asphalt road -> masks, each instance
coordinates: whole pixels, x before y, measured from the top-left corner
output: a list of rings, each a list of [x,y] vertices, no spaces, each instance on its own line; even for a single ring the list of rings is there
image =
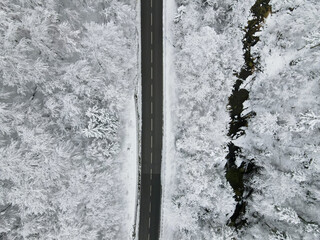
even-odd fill
[[[142,64],[141,66],[142,70],[142,145],[141,188],[140,211],[139,234],[139,240],[159,240],[161,199],[161,159],[162,145],[163,107],[163,65],[162,42],[162,0],[141,0],[141,50],[142,54],[141,58]]]

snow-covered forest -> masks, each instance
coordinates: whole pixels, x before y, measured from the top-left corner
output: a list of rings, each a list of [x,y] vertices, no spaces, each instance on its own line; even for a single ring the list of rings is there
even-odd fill
[[[135,161],[134,146],[126,139],[129,130],[135,132],[135,124],[129,111],[132,106],[135,87],[138,81],[137,42],[138,44],[136,1],[96,0],[75,1],[49,0],[0,0],[0,239],[128,239],[132,233],[133,213],[130,191],[136,187],[128,181],[136,169],[128,169],[129,161]]]
[[[171,21],[167,42],[173,46],[175,95],[167,101],[171,103],[171,121],[174,137],[174,148],[165,160],[171,168],[170,174],[165,173],[166,178],[162,235],[164,239],[320,239],[320,187],[319,183],[320,165],[319,161],[320,141],[319,135],[320,125],[320,69],[319,65],[320,45],[320,1],[242,0],[238,1],[206,0],[176,0],[176,15]]]
[[[295,1],[271,1],[272,15],[265,21],[265,26],[259,35],[260,41],[252,48],[252,53],[257,59],[257,70],[255,75],[245,83],[250,95],[249,100],[246,105],[249,111],[254,111],[257,115],[250,119],[244,137],[238,139],[237,145],[242,148],[242,154],[248,159],[252,158],[259,169],[258,173],[253,175],[248,182],[253,189],[252,197],[249,197],[247,211],[245,217],[248,218],[248,226],[243,233],[245,239],[259,239],[268,237],[270,239],[320,239],[320,216],[319,212],[320,204],[320,164],[319,160],[320,146],[320,100],[320,61],[320,1]]]

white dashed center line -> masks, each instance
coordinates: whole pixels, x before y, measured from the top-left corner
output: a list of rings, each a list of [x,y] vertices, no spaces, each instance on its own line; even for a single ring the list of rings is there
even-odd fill
[[[151,30],[151,45],[153,45],[153,32]]]
[[[151,118],[151,131],[153,131],[153,118]],[[152,105],[151,104],[151,106],[152,106]]]

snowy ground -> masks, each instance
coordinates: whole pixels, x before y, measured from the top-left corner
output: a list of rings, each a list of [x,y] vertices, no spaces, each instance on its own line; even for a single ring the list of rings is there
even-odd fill
[[[172,239],[172,235],[171,223],[173,219],[170,219],[170,199],[169,197],[172,190],[173,183],[175,176],[175,166],[174,162],[175,154],[174,142],[173,117],[172,109],[175,104],[175,72],[173,63],[174,61],[174,53],[172,29],[171,27],[176,11],[176,5],[174,1],[170,0],[164,0],[163,5],[163,11],[164,15],[163,20],[163,43],[164,47],[163,51],[164,65],[163,69],[164,73],[164,123],[163,149],[162,158],[162,195],[161,224],[160,239]]]
[[[122,178],[126,180],[126,185],[127,193],[125,197],[126,201],[127,216],[125,217],[125,221],[123,221],[124,227],[127,231],[125,235],[127,239],[131,239],[132,234],[135,230],[136,212],[137,200],[138,202],[137,195],[137,185],[138,175],[137,177],[138,169],[138,141],[137,116],[136,105],[134,97],[132,96],[127,107],[127,119],[125,119],[125,123],[124,127],[126,135],[124,137],[124,141],[122,147],[122,152],[118,158],[118,160],[125,163],[122,168],[123,174]]]
[[[141,33],[141,1],[137,1],[136,8],[137,17],[137,21],[136,28],[138,37],[137,42],[138,40],[137,47],[137,55],[138,69],[137,82],[135,88],[135,125],[136,133],[135,138],[136,138],[135,142],[136,146],[136,168],[135,175],[136,173],[135,182],[135,189],[136,189],[135,193],[134,220],[132,239],[136,239],[138,232],[139,228],[140,210],[140,190],[139,192],[140,187],[141,161],[141,137],[142,117],[141,119],[142,111],[142,96],[141,73]],[[132,202],[132,197],[131,200]]]

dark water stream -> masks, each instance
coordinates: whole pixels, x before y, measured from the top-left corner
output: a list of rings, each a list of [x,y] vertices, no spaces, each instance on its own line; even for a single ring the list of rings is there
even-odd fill
[[[228,145],[229,154],[226,157],[227,162],[225,166],[226,172],[225,176],[227,180],[233,188],[235,195],[235,199],[237,203],[236,208],[228,223],[229,226],[233,226],[237,229],[239,229],[246,224],[245,214],[247,203],[246,199],[250,196],[253,190],[248,183],[251,175],[257,172],[257,167],[254,162],[254,159],[248,159],[242,155],[240,147],[236,146],[233,142],[233,140],[238,138],[245,134],[245,128],[248,127],[248,119],[255,116],[255,112],[251,112],[245,115],[242,114],[244,109],[243,104],[249,97],[249,91],[241,87],[242,83],[255,72],[256,67],[258,60],[253,57],[251,53],[251,48],[259,41],[259,37],[255,36],[256,33],[260,31],[262,25],[265,19],[271,12],[270,0],[257,0],[250,10],[253,18],[248,23],[244,30],[245,31],[245,35],[242,41],[243,45],[245,64],[236,75],[237,79],[230,97],[229,98],[228,106],[229,112],[231,118],[228,135],[231,140]],[[241,160],[240,167],[235,163],[239,157]]]

